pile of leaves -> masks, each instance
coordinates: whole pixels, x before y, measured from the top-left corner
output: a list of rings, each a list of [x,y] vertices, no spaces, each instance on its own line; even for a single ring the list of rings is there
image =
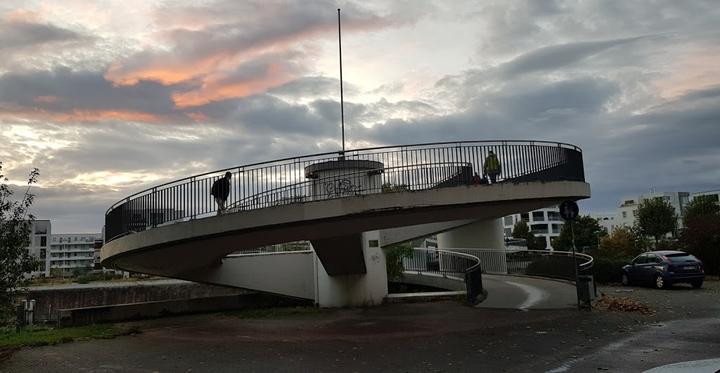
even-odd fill
[[[650,307],[645,304],[626,297],[613,297],[606,295],[604,295],[597,300],[597,308],[606,309],[609,311],[624,312],[637,312],[644,315],[649,315],[655,312]]]

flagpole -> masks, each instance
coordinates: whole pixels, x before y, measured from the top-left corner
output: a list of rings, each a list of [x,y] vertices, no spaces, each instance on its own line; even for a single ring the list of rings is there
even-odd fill
[[[340,81],[341,115],[341,120],[342,142],[342,151],[343,157],[345,152],[345,140],[344,117],[344,107],[343,88],[342,65],[342,58],[341,35],[341,28],[340,9],[338,8],[338,29],[339,51],[340,73]]]

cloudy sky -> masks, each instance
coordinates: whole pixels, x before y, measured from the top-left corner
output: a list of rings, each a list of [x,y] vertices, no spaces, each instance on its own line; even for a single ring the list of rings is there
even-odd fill
[[[343,53],[348,148],[436,141],[499,139],[531,139],[568,142],[582,147],[593,197],[580,206],[588,212],[614,211],[620,197],[643,193],[652,187],[662,191],[700,191],[720,188],[720,6],[716,0],[456,1],[260,1],[204,0],[170,1],[3,0],[0,4],[0,158],[12,182],[18,184],[33,166],[41,171],[35,215],[53,220],[53,232],[89,232],[101,230],[104,211],[116,200],[155,184],[211,170],[278,158],[340,149],[336,8],[343,8]]]

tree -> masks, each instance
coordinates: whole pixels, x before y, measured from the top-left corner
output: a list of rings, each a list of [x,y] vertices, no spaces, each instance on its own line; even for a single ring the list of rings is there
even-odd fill
[[[522,239],[526,240],[528,250],[541,250],[546,248],[546,245],[544,245],[539,242],[540,240],[545,241],[544,237],[536,237],[530,230],[528,224],[523,220],[518,221],[513,228],[512,235],[513,238]]]
[[[695,255],[704,262],[706,273],[720,274],[720,208],[715,201],[706,196],[701,196],[694,198],[686,208],[684,212],[685,227],[682,231],[680,237],[680,243],[685,250]]]
[[[572,224],[574,232],[576,248],[580,251],[585,251],[594,248],[598,246],[601,238],[607,235],[606,229],[600,226],[597,220],[589,216],[579,216]],[[572,251],[572,233],[569,222],[566,222],[562,228],[559,236],[553,240],[553,248],[564,251]]]
[[[665,234],[676,231],[677,225],[677,216],[674,207],[662,198],[653,198],[642,201],[637,211],[638,214],[636,223],[640,234],[654,237],[656,245]]]
[[[531,235],[528,224],[523,220],[519,220],[514,226],[512,232],[512,237],[515,238],[525,238]]]
[[[13,312],[12,308],[16,291],[25,284],[24,274],[36,270],[38,262],[29,254],[27,248],[29,244],[31,223],[35,217],[27,212],[33,203],[34,195],[29,192],[30,186],[36,182],[39,174],[37,169],[33,169],[30,173],[25,193],[19,200],[11,198],[14,193],[8,184],[8,179],[3,173],[2,165],[0,161],[0,323],[8,319],[9,315]]]
[[[613,230],[612,234],[601,238],[599,251],[595,254],[610,258],[632,258],[638,255],[644,251],[644,248],[636,242],[636,237],[634,233],[630,228],[624,227],[620,227]]]
[[[697,219],[703,219],[709,216],[713,216],[720,215],[720,205],[710,196],[696,196],[685,208],[683,215],[685,223]]]

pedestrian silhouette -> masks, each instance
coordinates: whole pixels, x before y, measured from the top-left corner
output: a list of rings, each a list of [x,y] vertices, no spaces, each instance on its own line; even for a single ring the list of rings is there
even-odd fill
[[[501,172],[501,166],[499,161],[497,157],[494,152],[490,150],[488,155],[485,160],[484,165],[484,174],[487,174],[490,179],[491,183],[495,183],[497,179]]]
[[[223,178],[216,180],[213,184],[211,190],[211,194],[215,199],[218,206],[217,214],[219,215],[225,212],[226,206],[226,202],[229,195],[230,189],[230,182],[231,174],[230,172],[226,172]]]

